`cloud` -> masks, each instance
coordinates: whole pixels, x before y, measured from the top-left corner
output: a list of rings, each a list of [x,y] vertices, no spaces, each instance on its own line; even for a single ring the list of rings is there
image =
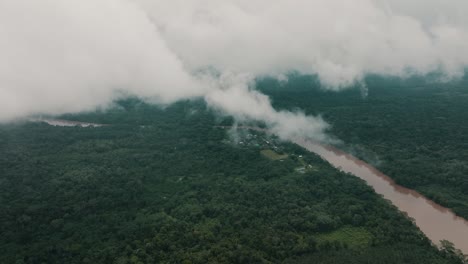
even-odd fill
[[[265,95],[252,89],[248,84],[253,82],[251,76],[241,76],[227,73],[222,75],[217,81],[219,89],[214,89],[210,92],[206,94],[205,99],[209,105],[223,113],[234,116],[237,120],[242,122],[255,121],[260,121],[264,123],[269,127],[270,131],[285,140],[301,137],[305,137],[320,141],[327,141],[332,140],[324,133],[329,126],[322,118],[307,116],[301,112],[276,111],[272,106],[269,98]]]
[[[213,66],[219,69],[258,74],[271,74],[282,73],[292,69],[307,73],[317,73],[324,84],[332,88],[346,86],[370,73],[400,75],[405,75],[410,70],[422,74],[440,69],[453,76],[461,74],[468,59],[468,48],[465,44],[468,39],[466,18],[460,12],[460,8],[468,5],[462,0],[451,0],[442,4],[438,1],[419,1],[421,5],[416,6],[402,1],[340,0],[278,0],[274,1],[262,0],[235,0],[227,1],[205,0],[192,1],[178,0],[169,1],[159,0],[142,0],[140,2],[160,30],[169,45],[184,61],[189,67]]]
[[[186,70],[178,57],[171,52],[142,9],[130,1],[114,0],[79,1],[67,0],[45,0],[41,1],[19,0],[1,0],[0,5],[0,81],[0,121],[33,113],[58,113],[87,110],[110,102],[120,94],[132,94],[164,102],[169,102],[183,98],[204,95],[204,89],[199,81]]]
[[[135,95],[157,103],[170,103],[184,98],[203,97],[214,108],[238,118],[263,121],[285,138],[295,133],[312,134],[318,139],[323,139],[327,125],[323,120],[298,113],[274,111],[267,97],[252,88],[251,81],[255,76],[269,75],[278,76],[293,71],[317,75],[324,85],[332,89],[340,89],[361,80],[367,73],[402,76],[413,73],[424,74],[441,69],[449,77],[459,77],[468,63],[468,20],[463,12],[468,6],[466,0],[416,0],[411,2],[400,0],[224,0],[41,0],[1,0],[0,6],[0,121],[7,121],[37,113],[57,114],[89,110],[106,105],[119,96]],[[214,69],[217,75],[206,74],[208,69]]]

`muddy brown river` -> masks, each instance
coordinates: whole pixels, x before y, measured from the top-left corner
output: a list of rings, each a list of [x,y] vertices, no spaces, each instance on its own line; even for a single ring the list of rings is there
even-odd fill
[[[377,193],[382,195],[386,199],[390,201],[403,212],[413,219],[415,223],[420,229],[434,244],[439,245],[441,240],[447,240],[451,242],[465,254],[468,254],[468,221],[463,218],[457,216],[450,210],[435,203],[413,190],[398,185],[390,178],[366,163],[352,156],[334,148],[317,144],[309,141],[301,140],[296,140],[295,143],[320,156],[335,167],[345,172],[350,173],[362,179],[372,186]]]

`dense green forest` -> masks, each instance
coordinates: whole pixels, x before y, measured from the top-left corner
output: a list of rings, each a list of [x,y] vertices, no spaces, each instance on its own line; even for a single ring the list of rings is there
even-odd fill
[[[254,131],[238,131],[237,141],[224,129],[215,126],[231,124],[231,119],[215,117],[200,101],[182,102],[163,109],[134,100],[124,100],[106,112],[62,116],[67,119],[108,124],[101,127],[56,127],[38,122],[26,122],[0,126],[0,263],[286,263],[461,263],[449,246],[439,252],[413,223],[358,178],[340,172],[316,156],[296,146]],[[305,163],[310,165],[307,170],[299,170]],[[392,139],[385,136],[384,142]]]
[[[322,89],[315,77],[292,75],[288,83],[280,83],[266,78],[258,83],[258,87],[272,97],[275,107],[285,109],[299,108],[310,114],[320,114],[332,125],[331,134],[341,139],[343,143],[340,147],[369,162],[404,186],[414,189],[443,205],[452,208],[458,215],[468,218],[468,147],[468,75],[463,79],[449,82],[438,82],[436,78],[428,77],[415,77],[404,80],[396,78],[371,76],[367,77],[364,84],[339,92]]]

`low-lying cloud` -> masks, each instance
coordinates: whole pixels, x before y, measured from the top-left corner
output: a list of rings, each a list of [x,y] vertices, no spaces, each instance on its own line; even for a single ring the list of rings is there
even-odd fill
[[[464,11],[468,10],[468,3],[464,0],[418,0],[409,2],[401,0],[279,0],[275,1],[259,0],[54,0],[1,0],[0,6],[0,121],[7,121],[37,113],[56,114],[88,110],[107,105],[116,98],[128,95],[138,96],[157,103],[170,103],[184,98],[203,97],[211,107],[232,115],[241,120],[257,120],[265,122],[281,137],[287,138],[301,134],[322,140],[327,125],[322,119],[301,114],[274,110],[266,96],[256,91],[249,84],[258,75],[280,76],[291,71],[317,75],[325,87],[339,89],[360,81],[367,74],[378,74],[402,76],[440,71],[451,77],[461,76],[468,61],[468,21]],[[206,73],[216,71],[216,76]]]

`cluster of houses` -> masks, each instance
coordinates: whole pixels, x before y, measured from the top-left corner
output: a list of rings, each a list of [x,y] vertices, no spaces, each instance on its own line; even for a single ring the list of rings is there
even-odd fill
[[[238,141],[237,144],[241,146],[255,147],[264,149],[269,148],[277,152],[281,152],[285,150],[279,145],[279,143],[278,139],[272,138],[270,137],[268,138],[264,135],[251,132],[250,131]]]

